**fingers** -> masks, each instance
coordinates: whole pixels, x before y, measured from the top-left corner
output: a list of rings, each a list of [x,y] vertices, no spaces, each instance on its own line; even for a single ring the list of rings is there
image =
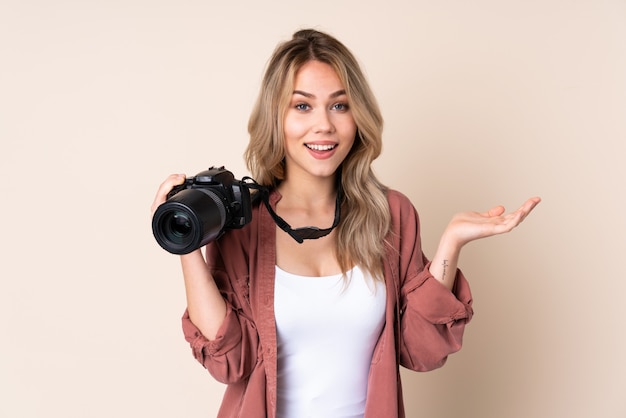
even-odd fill
[[[516,214],[520,211],[523,215],[524,213],[524,217],[533,210],[535,206],[541,202],[541,197],[532,197],[523,203],[517,211],[512,213]],[[503,215],[505,211],[505,207],[498,205],[488,210],[484,215],[490,217],[495,217]]]
[[[499,219],[500,227],[503,228],[504,232],[508,232],[520,224],[537,205],[541,202],[541,198],[537,197],[532,197],[523,203],[517,210],[507,214],[504,214],[505,210],[503,206],[497,206],[491,209],[486,213],[493,221],[497,221],[496,217]]]
[[[178,185],[183,184],[186,178],[186,174],[172,174],[166,178],[166,179],[159,187],[153,202],[151,206],[151,213],[154,213],[160,204],[161,205],[166,199],[167,195],[171,190],[174,186]]]
[[[526,205],[528,205],[528,212],[532,211],[541,201],[541,198],[539,197],[534,197],[527,200]]]
[[[520,221],[520,222],[525,219],[532,210],[541,202],[541,198],[539,197],[532,197],[527,200],[518,210],[522,215]]]
[[[506,222],[508,225],[508,230],[507,232],[518,226],[528,215],[541,200],[539,197],[534,197],[527,200],[520,208],[506,216],[507,220]]]
[[[503,206],[499,205],[492,208],[488,211],[486,212],[486,216],[491,217],[499,216],[503,214],[505,212],[505,208]]]
[[[528,199],[520,206],[518,210],[522,210],[526,212],[527,212],[533,209],[541,200],[541,198],[537,197],[533,197]]]

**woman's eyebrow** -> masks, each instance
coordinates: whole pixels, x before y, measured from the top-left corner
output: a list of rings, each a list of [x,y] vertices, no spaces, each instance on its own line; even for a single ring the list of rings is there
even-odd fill
[[[301,95],[308,98],[313,98],[317,97],[314,94],[310,93],[300,90],[294,90],[293,92],[294,96],[296,94]],[[333,93],[328,97],[333,98],[335,98],[346,94],[346,90],[345,92],[344,88]]]

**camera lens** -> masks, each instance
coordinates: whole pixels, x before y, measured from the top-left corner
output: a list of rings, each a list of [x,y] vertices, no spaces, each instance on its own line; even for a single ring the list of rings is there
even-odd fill
[[[167,230],[167,234],[173,239],[183,239],[189,236],[192,230],[192,225],[190,220],[188,216],[183,212],[179,211],[175,211],[167,215],[167,216],[164,220],[164,226]]]
[[[230,215],[221,197],[214,191],[207,189],[187,189],[181,191],[173,196],[157,208],[152,221],[153,234],[159,245],[170,253],[179,254],[187,254],[215,239],[219,236]]]

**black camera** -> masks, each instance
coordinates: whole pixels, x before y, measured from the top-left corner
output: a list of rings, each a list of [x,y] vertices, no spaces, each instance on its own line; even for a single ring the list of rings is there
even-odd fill
[[[169,252],[175,254],[187,254],[218,238],[228,229],[240,228],[249,223],[252,217],[250,190],[247,183],[235,179],[232,173],[222,166],[210,168],[186,179],[184,184],[176,186],[168,193],[166,202],[160,205],[155,212],[152,221],[153,234],[160,246]]]

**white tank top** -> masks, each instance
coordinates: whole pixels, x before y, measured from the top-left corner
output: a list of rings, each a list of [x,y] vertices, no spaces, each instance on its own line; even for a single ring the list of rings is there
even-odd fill
[[[362,418],[364,413],[369,370],[374,348],[382,330],[385,320],[386,293],[384,284],[365,276],[357,266],[349,272],[347,287],[341,274],[323,277],[307,277],[291,274],[276,267],[275,296],[275,311],[278,347],[277,418]]]

